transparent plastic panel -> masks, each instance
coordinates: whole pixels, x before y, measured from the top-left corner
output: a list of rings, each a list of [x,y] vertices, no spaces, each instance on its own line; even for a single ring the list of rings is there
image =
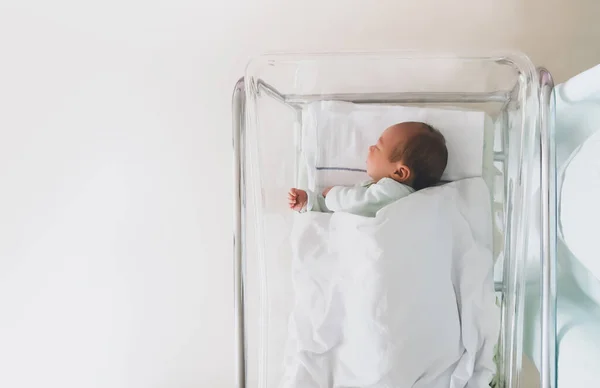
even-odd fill
[[[526,58],[501,56],[493,58],[427,57],[406,57],[391,53],[387,54],[366,54],[357,54],[269,56],[260,57],[252,61],[247,68],[247,75],[257,81],[261,80],[274,87],[282,94],[292,96],[321,96],[329,94],[352,93],[448,93],[468,93],[499,94],[511,92],[515,85],[516,75],[520,68],[525,68],[530,64]]]
[[[526,57],[518,55],[505,55],[463,58],[454,56],[411,56],[395,53],[375,54],[365,53],[323,55],[276,55],[259,57],[248,65],[245,81],[247,97],[244,172],[244,239],[247,387],[277,387],[281,379],[289,315],[293,308],[294,292],[291,276],[291,249],[289,241],[293,217],[286,203],[286,192],[297,184],[299,145],[303,107],[312,101],[325,100],[341,100],[363,103],[411,105],[485,111],[491,121],[484,148],[484,178],[489,186],[493,207],[495,278],[502,310],[502,324],[496,383],[512,386],[520,379],[522,356],[522,332],[524,297],[524,265],[527,254],[527,239],[532,220],[530,202],[540,181],[539,164],[535,165],[539,109],[537,76],[534,67]]]

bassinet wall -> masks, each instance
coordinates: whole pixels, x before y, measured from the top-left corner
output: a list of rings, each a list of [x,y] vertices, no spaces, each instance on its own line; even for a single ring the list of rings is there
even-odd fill
[[[238,388],[254,387],[251,375],[260,373],[256,358],[262,357],[252,349],[261,341],[260,322],[271,307],[264,297],[269,291],[262,279],[271,270],[265,260],[270,253],[264,251],[264,244],[273,244],[262,236],[257,218],[276,214],[271,205],[272,197],[265,193],[264,181],[256,182],[257,173],[273,163],[289,164],[296,183],[298,175],[297,145],[302,127],[302,109],[313,101],[345,101],[363,104],[431,105],[486,110],[492,103],[500,134],[499,147],[494,149],[494,162],[503,172],[498,196],[504,228],[501,249],[503,253],[502,277],[495,286],[502,295],[502,333],[500,342],[501,356],[498,380],[508,387],[516,385],[521,371],[522,314],[524,293],[523,267],[526,261],[528,233],[535,228],[541,242],[539,250],[528,253],[541,259],[540,283],[542,312],[540,331],[540,382],[542,388],[556,388],[555,353],[556,342],[555,323],[556,188],[553,131],[553,80],[545,69],[535,69],[527,57],[519,54],[462,57],[451,55],[389,53],[356,53],[273,55],[260,57],[251,62],[244,77],[235,86],[233,97],[234,197],[234,267],[235,305],[236,383]],[[282,154],[261,148],[263,136],[283,132],[291,139],[289,144],[281,145]],[[273,119],[278,115],[286,116],[284,120]]]

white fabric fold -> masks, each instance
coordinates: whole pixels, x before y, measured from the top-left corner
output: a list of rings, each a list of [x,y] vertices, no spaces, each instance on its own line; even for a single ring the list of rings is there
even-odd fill
[[[296,299],[290,320],[284,377],[280,387],[291,388],[421,388],[484,388],[494,375],[493,348],[498,339],[499,315],[493,288],[489,191],[481,178],[474,178],[420,191],[397,201],[378,212],[375,218],[362,217],[344,213],[306,213],[296,215],[292,236],[293,260],[293,277]]]

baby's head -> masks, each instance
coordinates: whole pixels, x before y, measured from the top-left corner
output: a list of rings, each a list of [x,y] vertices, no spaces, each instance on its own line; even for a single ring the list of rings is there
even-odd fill
[[[441,133],[429,125],[421,122],[403,122],[389,127],[384,131],[376,144],[369,147],[369,152],[367,160],[367,173],[375,181],[388,177],[412,187],[417,190],[433,186],[439,182],[447,164],[448,154],[444,137]]]

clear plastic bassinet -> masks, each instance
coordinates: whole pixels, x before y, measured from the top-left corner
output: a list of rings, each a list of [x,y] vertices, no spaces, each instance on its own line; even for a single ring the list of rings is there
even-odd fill
[[[545,388],[555,387],[555,282],[554,277],[556,233],[555,164],[554,160],[552,79],[547,71],[535,68],[526,56],[519,54],[463,57],[448,55],[394,53],[357,53],[269,55],[256,58],[248,65],[245,76],[235,87],[233,101],[235,188],[234,247],[237,387],[276,387],[280,377],[287,324],[293,301],[293,291],[290,278],[290,214],[284,200],[285,192],[298,183],[302,110],[311,102],[329,100],[349,101],[358,104],[389,104],[485,111],[493,123],[485,135],[483,172],[493,203],[495,279],[501,307],[501,330],[499,342],[497,381],[499,386],[520,387],[522,367],[523,315],[525,291],[524,267],[527,257],[537,257],[541,262],[540,278],[542,314],[540,332],[540,387]],[[527,249],[531,231],[539,235],[540,245]]]

